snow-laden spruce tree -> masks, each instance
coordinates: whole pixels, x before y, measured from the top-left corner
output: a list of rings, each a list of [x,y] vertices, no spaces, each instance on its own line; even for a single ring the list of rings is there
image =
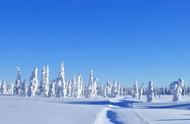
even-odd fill
[[[103,91],[103,96],[106,97],[107,97],[107,84],[104,84]]]
[[[112,97],[115,97],[120,94],[120,83],[117,81],[115,79],[113,84],[112,91]]]
[[[132,97],[134,98],[138,98],[139,93],[138,92],[138,84],[137,79],[134,83],[132,90]]]
[[[115,97],[117,94],[117,81],[115,79],[113,84],[112,91],[112,97]]]
[[[106,88],[106,84],[102,84],[100,88],[99,87],[100,92],[99,90],[99,95],[103,97],[107,97]]]
[[[51,97],[55,97],[56,93],[55,95],[55,87],[56,81],[51,81],[49,85],[49,94],[48,92],[49,95],[47,96]]]
[[[75,86],[74,90],[75,88],[74,92],[74,96],[77,97],[77,98],[82,96],[83,88],[83,79],[81,74],[80,73],[77,77],[76,84],[73,86]]]
[[[27,94],[27,88],[26,81],[25,79],[22,83],[21,88],[21,95],[24,96]]]
[[[77,81],[76,76],[74,75],[71,85],[71,89],[70,96],[73,97],[75,96],[76,89]]]
[[[19,67],[17,65],[17,78],[15,82],[14,89],[14,94],[17,95],[21,95],[22,90],[21,92],[22,83],[21,78],[21,73],[19,72],[21,72]]]
[[[144,84],[142,84],[139,89],[139,99],[141,99],[143,94]]]
[[[153,81],[151,81],[148,83],[147,96],[147,102],[152,102],[154,99],[154,94]]]
[[[45,82],[46,68],[45,64],[42,68],[41,76],[41,80],[39,86],[39,94],[42,95],[43,93],[43,89]]]
[[[50,96],[48,95],[49,91],[49,65],[46,65],[45,70],[45,79],[43,87],[43,95],[46,97]]]
[[[39,86],[38,81],[38,68],[35,68],[33,72],[32,73],[31,77],[30,78],[30,84],[28,90],[28,96],[35,96],[37,94],[38,88],[38,84]]]
[[[40,83],[39,90],[40,93],[38,94],[45,96],[43,97],[48,97],[49,95],[49,67],[47,64],[46,66],[44,65],[42,69],[42,78]]]
[[[112,85],[109,80],[108,80],[106,84],[106,89],[105,93],[106,91],[106,96],[108,97],[112,97]]]
[[[117,82],[117,95],[120,95],[121,91],[120,93],[121,87],[120,82]]]
[[[104,96],[104,85],[102,84],[100,88],[101,88],[100,91],[101,89],[100,93],[100,96]]]
[[[67,86],[67,96],[71,97],[72,95],[72,81],[68,81]]]
[[[11,83],[9,87],[9,93],[7,94],[11,95],[14,95],[14,85]]]
[[[59,72],[55,87],[56,95],[56,97],[66,97],[67,93],[67,90],[65,78],[64,67],[64,63],[62,62],[60,66]]]
[[[184,80],[182,79],[178,79],[177,81],[173,81],[169,86],[169,90],[170,90],[172,95],[174,95],[175,89],[176,87],[175,86],[177,85],[181,88],[183,89],[184,85]]]
[[[180,85],[178,83],[177,85],[176,83],[175,88],[173,95],[173,102],[177,102],[181,101],[182,91],[182,89]]]
[[[86,97],[91,98],[95,98],[97,95],[97,87],[96,78],[94,78],[94,75],[93,70],[91,70],[89,78],[88,91],[86,92],[88,92]]]
[[[6,81],[4,79],[1,84],[1,92],[3,95],[7,95],[7,88]]]

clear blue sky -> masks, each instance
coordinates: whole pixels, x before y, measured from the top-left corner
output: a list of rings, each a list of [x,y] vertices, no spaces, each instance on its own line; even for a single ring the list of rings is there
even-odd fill
[[[28,80],[32,71],[35,66],[39,67],[40,71],[43,64],[49,64],[51,79],[57,78],[58,66],[62,59],[65,63],[66,79],[71,80],[74,74],[82,73],[86,80],[91,67],[94,70],[96,75],[99,79],[102,84],[108,79],[112,80],[116,79],[121,81],[123,85],[131,85],[136,78],[141,83],[147,83],[147,81],[152,80],[158,85],[167,84],[181,77],[187,82],[190,82],[190,0],[184,0],[123,0],[119,1],[115,0],[65,0],[59,1],[55,0],[51,1],[47,0],[42,1],[38,0],[30,0],[16,1],[4,0],[0,2],[0,79],[11,80],[15,80],[16,65],[20,65],[22,72],[22,77]]]

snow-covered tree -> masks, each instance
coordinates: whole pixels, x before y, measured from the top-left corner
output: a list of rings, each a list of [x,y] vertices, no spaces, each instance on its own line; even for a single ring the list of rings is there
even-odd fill
[[[115,97],[120,94],[120,83],[115,80],[114,81],[112,89],[112,93],[111,97]]]
[[[83,86],[83,79],[80,73],[77,77],[76,84],[74,86],[74,90],[75,88],[74,92],[74,96],[77,97],[77,98],[82,96]]]
[[[87,97],[91,98],[95,98],[97,95],[97,83],[95,82],[97,82],[95,77],[94,79],[94,75],[93,70],[91,70],[89,78],[89,82],[88,89]]]
[[[27,94],[27,88],[26,81],[25,79],[22,83],[21,88],[21,95],[24,96]]]
[[[9,95],[13,95],[14,93],[14,85],[11,83],[9,87]]]
[[[21,90],[22,84],[21,77],[21,73],[19,72],[21,72],[19,67],[17,65],[17,78],[15,82],[14,89],[14,94],[17,95],[21,95]]]
[[[55,92],[55,87],[56,81],[51,81],[49,85],[49,94],[48,92],[49,96],[48,94],[49,97],[54,97],[56,95]]]
[[[142,84],[139,89],[139,99],[141,99],[143,94],[144,84]]]
[[[72,95],[72,81],[68,81],[67,86],[67,96],[71,97]]]
[[[49,91],[49,67],[47,64],[45,67],[45,73],[44,77],[43,75],[44,79],[42,87],[43,89],[42,88],[43,94],[46,98],[47,97],[50,95],[48,95]]]
[[[175,88],[176,84],[177,85],[181,88],[183,89],[184,85],[184,80],[182,79],[178,79],[177,81],[173,81],[169,86],[169,90],[170,89],[172,96],[174,94],[176,86]]]
[[[104,84],[103,83],[99,89],[101,91],[98,91],[100,96],[107,97],[106,89],[106,85]]]
[[[105,96],[110,97],[112,97],[112,85],[109,80],[108,80],[106,84],[105,91],[106,95],[105,93]]]
[[[176,102],[181,101],[182,91],[182,89],[180,85],[178,83],[177,85],[176,83],[175,88],[173,95],[173,102]]]
[[[67,93],[67,90],[65,78],[64,67],[64,63],[62,62],[60,66],[59,72],[55,87],[56,95],[56,97],[66,97]]]
[[[48,97],[49,89],[49,66],[47,65],[45,66],[43,66],[42,71],[42,78],[40,83],[39,90],[40,94],[46,97]]]
[[[7,88],[6,81],[4,79],[1,84],[1,92],[3,95],[7,95]]]
[[[38,68],[35,68],[30,78],[30,84],[28,90],[28,96],[35,96],[37,94],[38,88]]]
[[[154,99],[154,94],[153,81],[150,81],[148,85],[147,94],[147,102],[152,102]]]
[[[71,85],[71,89],[70,96],[74,97],[75,95],[77,82],[76,76],[74,75]]]
[[[132,97],[134,98],[138,98],[139,93],[138,92],[138,84],[137,79],[134,83],[132,90]]]
[[[41,80],[39,86],[39,93],[40,95],[43,94],[43,89],[45,82],[46,68],[46,66],[44,66],[42,67]]]

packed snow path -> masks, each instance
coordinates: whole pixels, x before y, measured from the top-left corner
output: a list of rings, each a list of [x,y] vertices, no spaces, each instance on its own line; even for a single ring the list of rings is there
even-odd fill
[[[190,97],[182,97],[183,101],[175,103],[171,102],[171,96],[164,96],[160,98],[156,98],[154,103],[146,103],[145,98],[141,101],[134,99],[129,96],[125,98],[116,98],[110,99],[102,98],[92,99],[88,99],[80,98],[82,99],[70,98],[59,99],[57,98],[44,98],[34,97],[30,98],[28,97],[6,96],[0,96],[0,120],[1,124],[47,124],[180,124],[190,124]]]
[[[95,122],[95,124],[150,124],[140,116],[132,107],[134,102],[136,101],[131,101],[123,100],[123,98],[113,98],[115,99],[110,99],[107,107],[103,109],[97,118]]]

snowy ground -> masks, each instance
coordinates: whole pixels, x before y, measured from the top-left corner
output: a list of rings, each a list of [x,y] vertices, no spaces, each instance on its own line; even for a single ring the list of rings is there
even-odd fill
[[[171,96],[163,96],[159,99],[157,97],[154,103],[146,103],[145,100],[140,101],[133,99],[129,96],[124,98],[123,97],[111,99],[100,98],[96,99],[76,99],[72,98],[60,99],[52,98],[48,99],[44,98],[33,98],[10,96],[0,96],[0,123],[3,124],[60,124],[58,123],[65,124],[180,124],[190,124],[190,97],[184,97],[182,102],[178,103],[171,103]]]

